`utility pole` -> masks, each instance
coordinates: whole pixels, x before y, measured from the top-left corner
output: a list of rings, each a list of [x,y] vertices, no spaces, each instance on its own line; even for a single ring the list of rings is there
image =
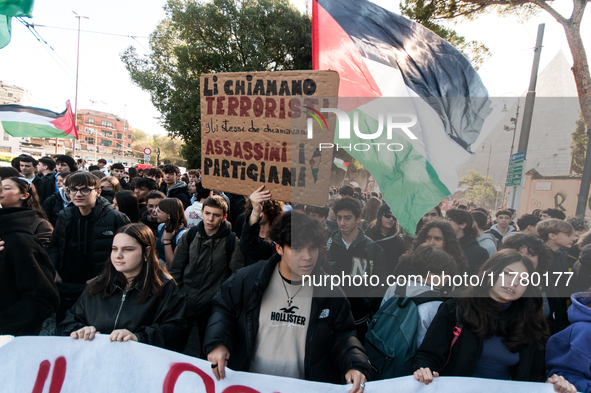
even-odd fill
[[[577,202],[576,215],[578,217],[584,217],[585,215],[589,193],[591,181],[591,144],[588,139],[586,154],[584,164],[583,172],[580,189]],[[591,137],[591,125],[587,129],[587,134],[588,138]]]
[[[538,72],[542,48],[545,24],[540,24],[538,27],[538,31],[535,50],[534,58],[528,91],[526,97],[524,112],[518,147],[518,153],[523,152],[523,163],[522,176],[526,166],[525,165],[527,158],[526,154],[527,150],[531,126],[536,93],[535,92]],[[519,213],[519,208],[522,185],[514,186],[510,205]]]
[[[77,56],[76,80],[75,103],[75,111],[74,109],[75,127],[77,122],[77,110],[78,92],[79,70],[79,58],[80,44],[81,22],[81,18],[88,19],[88,17],[79,15],[76,12],[72,11],[75,15],[78,20],[78,33]],[[72,158],[76,159],[75,158],[76,144],[77,139],[74,139],[73,143]]]

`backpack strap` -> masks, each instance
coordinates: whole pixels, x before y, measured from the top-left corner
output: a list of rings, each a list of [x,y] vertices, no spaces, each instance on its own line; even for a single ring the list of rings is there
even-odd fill
[[[193,226],[193,227],[189,229],[187,234],[186,235],[188,244],[190,247],[190,245],[193,241],[195,239],[197,232],[198,231],[197,226]]]
[[[449,362],[449,361],[451,357],[453,347],[458,339],[462,331],[463,327],[463,325],[461,321],[461,317],[459,309],[459,308],[456,304],[456,309],[455,313],[456,317],[456,325],[453,330],[453,332],[454,338],[453,338],[450,346],[448,358],[442,368],[442,370],[444,369]]]

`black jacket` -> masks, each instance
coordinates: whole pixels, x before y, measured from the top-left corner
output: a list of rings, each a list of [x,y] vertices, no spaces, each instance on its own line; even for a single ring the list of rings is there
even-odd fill
[[[37,214],[36,210],[25,208],[1,208],[0,213],[0,239],[5,241],[5,249],[0,252],[0,335],[38,335],[41,330],[43,321],[52,315],[59,305],[59,295],[54,283],[55,271],[47,253],[32,232],[30,227],[36,218]]]
[[[248,221],[248,217],[245,217],[241,232],[240,233],[240,250],[244,256],[244,266],[250,266],[262,260],[267,260],[273,256],[276,252],[275,245],[269,242],[264,240],[259,237],[260,225],[258,222],[251,226]]]
[[[259,325],[259,314],[263,295],[270,282],[271,277],[281,256],[275,255],[270,259],[242,269],[228,279],[213,299],[213,310],[205,336],[204,350],[207,354],[220,345],[226,346],[231,355],[227,366],[238,371],[248,371],[255,349]],[[344,374],[351,369],[359,370],[368,377],[372,377],[372,369],[367,356],[355,335],[355,328],[347,300],[342,296],[336,296],[327,288],[315,287],[311,310],[310,319],[306,340],[305,362],[305,380],[334,383],[344,383]],[[324,274],[317,264],[312,274]],[[327,318],[319,318],[325,310],[329,310]]]
[[[80,243],[80,247],[90,247],[92,258],[91,262],[93,276],[97,276],[104,270],[104,264],[111,252],[112,241],[117,230],[130,222],[127,216],[114,209],[105,198],[98,196],[95,207],[91,213],[93,221],[93,237],[89,239],[84,237],[87,232],[84,228],[80,228],[79,212],[78,208],[74,206],[63,210],[59,213],[55,228],[51,237],[51,243],[49,249],[49,253],[53,264],[58,273],[63,277],[63,264],[68,242],[67,235],[69,231],[78,231],[79,235],[84,238]],[[66,287],[67,283],[59,283],[58,288]]]
[[[163,183],[161,190],[168,198],[176,198],[182,202],[184,210],[191,206],[191,195],[189,192],[187,184],[184,182],[179,180],[175,185],[168,190],[166,183]]]
[[[582,248],[580,253],[578,261],[574,264],[573,271],[572,286],[572,290],[574,293],[578,292],[582,292],[591,290],[591,245],[587,245]]]
[[[385,259],[387,267],[388,274],[392,274],[399,261],[401,256],[405,253],[406,249],[405,243],[398,231],[390,235],[384,236],[379,228],[376,227],[366,230],[366,236],[368,237],[384,250]]]
[[[384,252],[382,248],[366,236],[362,229],[358,228],[359,232],[358,236],[351,244],[348,249],[344,245],[340,231],[334,232],[327,243],[327,249],[329,253],[324,269],[330,274],[350,276],[378,275],[381,283],[386,283],[387,272]],[[369,318],[370,313],[378,310],[387,286],[374,287],[370,285],[355,286],[352,282],[350,286],[340,285],[350,301],[353,316],[357,325],[364,323]]]
[[[59,192],[55,192],[50,196],[42,203],[42,207],[44,211],[47,216],[50,223],[55,227],[57,220],[59,214],[64,208],[63,204],[63,200]],[[70,203],[68,207],[73,205]]]
[[[88,295],[89,284],[73,307],[68,311],[64,320],[57,328],[58,334],[67,335],[85,326],[94,326],[101,334],[108,334],[117,329],[126,329],[135,334],[140,342],[164,348],[178,351],[182,350],[182,345],[179,339],[185,334],[188,327],[186,319],[186,302],[173,280],[166,277],[161,277],[164,283],[162,298],[152,295],[142,304],[137,303],[141,295],[140,289],[136,287],[130,289],[126,292],[118,285],[112,284],[109,297],[105,297],[100,293],[93,296]]]
[[[56,192],[56,172],[54,171],[45,175],[39,174],[33,179],[32,183],[35,187],[39,198],[39,202],[42,203],[46,199]]]
[[[476,239],[468,236],[464,236],[458,240],[464,254],[465,259],[467,263],[467,273],[470,275],[477,274],[480,268],[489,257],[488,251],[482,247],[481,247]]]
[[[482,353],[484,340],[477,337],[474,332],[464,327],[453,347],[448,364],[444,367],[449,355],[449,350],[454,336],[453,331],[457,325],[456,310],[457,299],[450,299],[441,305],[437,314],[428,329],[425,337],[413,361],[413,370],[417,370],[422,367],[427,367],[432,371],[439,372],[441,376],[458,376],[471,377],[474,373],[475,368]],[[509,368],[512,380],[520,381],[541,382],[546,381],[544,350],[537,345],[530,345],[519,352],[520,358],[518,364]]]

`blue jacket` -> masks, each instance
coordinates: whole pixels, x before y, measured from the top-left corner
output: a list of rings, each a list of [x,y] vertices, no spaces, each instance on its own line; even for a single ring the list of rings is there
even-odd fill
[[[591,292],[579,292],[571,296],[572,304],[568,310],[568,318],[571,325],[564,330],[552,336],[547,343],[546,365],[550,371],[550,375],[555,374],[564,376],[567,380],[575,386],[579,392],[591,393],[591,308],[587,307],[591,304]]]

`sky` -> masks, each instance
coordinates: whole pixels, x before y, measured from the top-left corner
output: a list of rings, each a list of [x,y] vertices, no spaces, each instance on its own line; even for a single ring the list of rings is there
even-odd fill
[[[158,121],[159,113],[150,102],[150,95],[132,83],[119,55],[128,47],[133,45],[139,54],[147,54],[149,46],[148,36],[165,16],[163,8],[166,0],[106,0],[96,1],[62,0],[42,1],[36,0],[32,19],[27,19],[47,44],[43,44],[23,25],[13,18],[12,42],[0,51],[0,81],[25,88],[29,101],[25,104],[62,112],[65,108],[65,101],[70,100],[74,109],[78,19],[73,12],[89,18],[81,21],[78,109],[93,109],[113,113],[128,120],[131,126],[150,133],[165,133]],[[499,96],[511,93],[522,95],[529,84],[538,25],[546,23],[540,73],[561,49],[572,65],[572,60],[562,26],[543,10],[537,17],[523,22],[515,16],[503,18],[493,14],[478,18],[475,22],[455,23],[454,28],[468,39],[483,42],[492,52],[492,57],[480,68],[479,73],[491,96]],[[591,12],[588,9],[581,25],[587,53],[591,53]],[[557,0],[552,3],[564,15],[569,16],[573,3],[568,0]],[[377,4],[396,13],[398,2],[390,0],[373,0]],[[309,0],[292,0],[292,4],[304,11]]]

